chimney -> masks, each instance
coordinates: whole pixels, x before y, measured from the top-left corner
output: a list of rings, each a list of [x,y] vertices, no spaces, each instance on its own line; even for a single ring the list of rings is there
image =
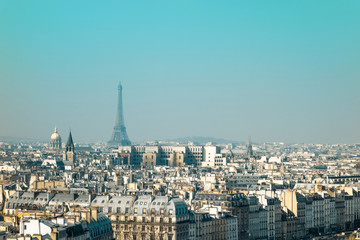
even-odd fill
[[[89,224],[91,221],[91,209],[88,211],[86,211],[86,220]]]
[[[91,217],[93,217],[96,222],[97,220],[97,216],[98,214],[96,206],[95,208],[91,208]]]
[[[58,240],[58,230],[57,226],[53,226],[51,230],[52,230],[50,235],[51,239],[52,240]]]

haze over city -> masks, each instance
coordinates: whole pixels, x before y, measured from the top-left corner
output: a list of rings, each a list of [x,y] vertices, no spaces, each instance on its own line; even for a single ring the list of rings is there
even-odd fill
[[[243,2],[191,1],[172,2],[164,1],[119,2],[115,1],[43,1],[3,1],[0,5],[0,136],[48,139],[56,124],[61,135],[66,136],[70,127],[75,141],[109,141],[115,121],[117,98],[117,86],[120,81],[123,86],[124,117],[129,137],[132,141],[157,140],[191,136],[208,136],[245,142],[250,135],[256,142],[271,141],[321,143],[359,143],[360,63],[360,3],[356,1],[292,1],[247,1]]]
[[[284,0],[248,1],[183,1],[0,0],[0,240],[310,240],[360,240],[360,66],[360,1],[309,0],[295,1]]]

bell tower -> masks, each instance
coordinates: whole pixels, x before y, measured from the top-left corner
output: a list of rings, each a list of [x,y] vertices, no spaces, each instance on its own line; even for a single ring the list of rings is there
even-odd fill
[[[67,142],[65,146],[65,151],[63,156],[63,160],[65,161],[69,161],[74,162],[75,158],[75,150],[73,141],[71,131],[71,129],[69,135]]]

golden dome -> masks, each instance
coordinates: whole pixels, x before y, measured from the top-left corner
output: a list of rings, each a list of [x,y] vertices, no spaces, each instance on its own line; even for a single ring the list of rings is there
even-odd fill
[[[54,132],[51,136],[51,140],[56,140],[61,139],[61,138],[57,131],[57,130],[56,126]]]

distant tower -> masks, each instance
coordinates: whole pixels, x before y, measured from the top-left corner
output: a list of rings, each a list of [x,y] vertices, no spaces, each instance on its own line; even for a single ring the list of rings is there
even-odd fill
[[[50,149],[58,151],[62,148],[62,143],[61,138],[58,132],[56,127],[55,126],[54,132],[51,136],[50,143]]]
[[[72,163],[75,159],[74,145],[72,137],[71,131],[70,131],[68,139],[65,147],[65,151],[63,156],[63,160],[66,161],[72,161]]]
[[[123,112],[122,95],[122,87],[121,82],[118,87],[118,102],[116,120],[115,125],[112,136],[109,142],[108,143],[112,145],[130,145],[131,143],[129,139],[127,134],[126,129],[124,122]]]
[[[248,140],[247,151],[247,155],[249,158],[253,157],[253,150],[250,136]]]

